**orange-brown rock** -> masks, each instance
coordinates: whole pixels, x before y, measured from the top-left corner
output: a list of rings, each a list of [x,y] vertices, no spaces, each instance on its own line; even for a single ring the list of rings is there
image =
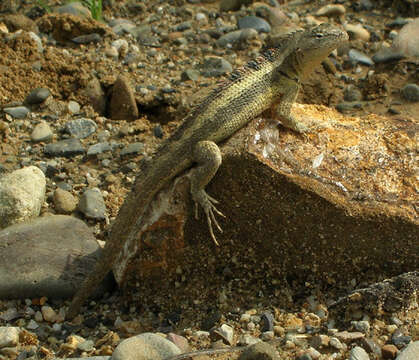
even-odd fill
[[[398,120],[372,115],[362,118],[346,117],[323,106],[296,104],[293,110],[296,116],[318,125],[319,129],[303,136],[257,119],[236,134],[221,146],[223,153],[223,164],[208,188],[208,193],[220,201],[219,209],[228,217],[219,220],[225,232],[217,235],[221,247],[215,247],[209,236],[206,222],[202,214],[199,221],[194,220],[187,174],[159,194],[150,208],[144,222],[143,229],[136,242],[126,244],[114,270],[117,281],[144,304],[155,301],[154,293],[159,292],[162,307],[188,309],[236,304],[248,306],[282,296],[283,287],[287,285],[295,287],[343,285],[351,281],[372,281],[419,268],[418,222],[418,183],[415,173],[418,140],[415,131],[417,125],[413,119],[405,118]],[[222,296],[231,287],[230,297]]]

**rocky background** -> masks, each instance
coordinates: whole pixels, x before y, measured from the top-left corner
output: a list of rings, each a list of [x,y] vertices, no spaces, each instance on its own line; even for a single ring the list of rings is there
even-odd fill
[[[29,359],[79,357],[123,359],[163,359],[196,349],[247,346],[246,350],[220,354],[192,355],[184,359],[400,359],[419,359],[419,318],[417,301],[419,250],[417,223],[418,184],[417,179],[419,99],[419,8],[417,0],[381,1],[255,1],[245,0],[103,1],[102,18],[93,19],[91,5],[97,2],[33,1],[3,0],[0,4],[0,294],[0,359]],[[249,207],[249,218],[253,208],[269,221],[272,217],[263,189],[272,200],[279,196],[282,208],[290,204],[301,210],[279,226],[291,228],[305,219],[304,208],[320,216],[335,205],[343,209],[338,225],[345,232],[360,234],[368,254],[361,258],[351,250],[337,254],[333,245],[321,238],[310,245],[328,264],[334,256],[352,265],[316,273],[308,253],[289,252],[287,260],[296,270],[286,276],[277,275],[270,259],[253,257],[251,244],[237,242],[243,234],[226,231],[224,247],[214,250],[203,220],[185,227],[186,238],[198,238],[198,247],[186,241],[185,268],[174,266],[171,274],[155,279],[151,288],[136,272],[128,281],[125,292],[115,292],[111,276],[99,289],[96,297],[73,322],[65,321],[66,309],[75,290],[100,254],[100,240],[106,240],[106,233],[133,181],[140,162],[150,158],[159,145],[169,136],[190,110],[222,77],[260,53],[264,47],[274,46],[278,38],[293,30],[327,21],[347,30],[351,38],[305,80],[297,102],[308,104],[303,112],[321,113],[326,121],[350,124],[352,131],[334,132],[326,129],[303,140],[281,128],[275,138],[299,161],[313,154],[311,175],[332,178],[334,186],[348,191],[361,204],[359,210],[307,183],[307,172],[289,183],[287,175],[296,165],[266,145],[247,149],[258,161],[229,157],[240,134],[225,146],[226,165],[210,190],[223,196],[246,198],[248,192],[261,199],[261,208]],[[251,220],[229,208],[227,214],[235,227],[258,239],[274,238],[275,223],[256,232]],[[236,175],[240,169],[253,169],[252,176],[280,176],[277,180],[259,184],[249,175],[247,188],[224,187]],[[284,192],[272,195],[278,184],[309,199],[298,204]],[[217,294],[206,292],[205,282],[220,281]],[[316,152],[321,144],[340,151],[331,155]],[[359,221],[358,214],[371,216],[374,209],[379,220]],[[380,261],[367,256],[385,248]],[[267,151],[271,155],[268,172],[262,155]],[[353,219],[369,226],[352,227]],[[361,162],[359,154],[375,154]],[[154,255],[144,251],[151,266]],[[181,302],[174,294],[182,294]]]

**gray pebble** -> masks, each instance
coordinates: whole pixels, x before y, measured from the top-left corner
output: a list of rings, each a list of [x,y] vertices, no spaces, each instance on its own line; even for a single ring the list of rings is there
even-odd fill
[[[204,64],[202,65],[201,74],[206,77],[216,77],[229,73],[233,70],[232,66],[228,61],[224,59],[219,57],[215,57],[211,56],[212,57],[208,57],[204,60]]]
[[[3,111],[8,114],[17,119],[24,119],[30,111],[27,107],[23,106],[19,106],[15,107],[12,107],[4,108]]]
[[[239,29],[251,28],[254,29],[259,32],[269,33],[271,31],[271,27],[267,21],[262,18],[255,16],[245,16],[247,17],[240,18],[238,21],[238,25]]]
[[[55,143],[49,144],[45,146],[44,151],[45,154],[51,156],[57,156],[70,157],[76,155],[84,154],[85,150],[83,146],[79,140],[74,138],[62,140]]]
[[[51,93],[50,93],[49,89],[45,88],[37,88],[33,90],[26,97],[24,102],[29,105],[39,104],[43,102],[49,97]]]
[[[136,25],[131,23],[119,23],[113,26],[112,27],[112,31],[113,29],[114,33],[120,36],[126,33],[130,33],[135,29]]]
[[[375,53],[372,57],[372,59],[376,64],[381,63],[385,63],[398,61],[404,58],[404,56],[402,53],[390,48],[384,48]]]
[[[272,313],[270,312],[264,312],[261,317],[261,324],[260,322],[262,332],[267,331],[273,331],[274,321],[274,317]]]
[[[122,149],[120,153],[121,156],[129,155],[138,154],[142,153],[144,150],[144,144],[141,142],[135,142],[137,143],[133,143],[129,144]]]
[[[362,93],[353,85],[349,85],[344,91],[344,100],[347,102],[353,102],[362,100]]]
[[[38,328],[39,326],[39,325],[35,320],[31,319],[26,326],[26,329],[30,330],[34,330]]]
[[[401,90],[401,93],[404,98],[409,101],[414,102],[418,102],[419,100],[419,86],[415,84],[411,83],[410,84],[406,84]]]
[[[4,311],[0,314],[0,319],[5,321],[8,322],[15,319],[19,318],[21,315],[17,310],[16,308],[12,307]]]
[[[220,47],[225,47],[230,44],[235,44],[244,42],[250,39],[257,38],[258,34],[257,30],[250,28],[244,28],[246,29],[237,30],[230,32],[227,33],[222,36],[216,41],[217,45],[222,46]]]
[[[106,207],[101,191],[97,188],[93,188],[91,189],[87,189],[80,198],[78,206],[78,210],[84,214],[87,218],[91,219],[100,220],[104,220],[106,212]]]
[[[356,330],[361,332],[365,334],[368,334],[370,330],[370,325],[368,321],[364,321],[360,320],[362,321],[352,321],[351,324]]]
[[[370,57],[363,53],[357,50],[353,49],[351,49],[348,54],[350,59],[355,62],[363,64],[369,66],[375,65],[372,59]]]
[[[70,40],[74,42],[74,43],[81,44],[97,43],[101,41],[102,39],[102,38],[99,34],[95,33],[90,33],[92,34],[82,35],[78,36]]]
[[[93,120],[85,118],[81,118],[69,121],[65,124],[65,128],[68,133],[74,137],[78,139],[82,139],[87,137],[94,133],[97,129],[97,125]]]
[[[88,148],[87,152],[87,156],[94,156],[102,153],[107,151],[111,151],[112,149],[108,142],[102,142],[93,145]]]
[[[385,25],[388,27],[393,28],[401,27],[409,23],[409,20],[401,17],[397,17],[396,19],[391,22]]]
[[[62,14],[69,14],[77,16],[91,17],[90,11],[89,9],[78,2],[71,2],[63,6],[58,7],[56,10],[57,13]]]
[[[187,21],[181,23],[176,25],[175,27],[175,31],[177,31],[181,32],[192,28],[192,26],[191,22]]]

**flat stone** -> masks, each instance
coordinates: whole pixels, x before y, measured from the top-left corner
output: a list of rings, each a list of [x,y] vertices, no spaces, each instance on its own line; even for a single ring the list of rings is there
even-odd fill
[[[36,219],[31,222],[11,226],[0,231],[0,297],[21,299],[45,296],[52,298],[65,298],[73,296],[75,291],[79,288],[81,282],[91,270],[100,255],[100,250],[90,228],[82,221],[70,216],[54,215]],[[98,293],[106,291],[102,285]]]
[[[223,35],[216,41],[219,46],[224,47],[228,46],[228,45],[240,43],[247,41],[247,40],[257,38],[258,31],[252,28],[244,28],[244,29],[232,31],[227,33]]]
[[[102,153],[107,151],[111,151],[112,149],[112,148],[108,142],[101,142],[90,146],[87,151],[87,155],[90,156],[94,156]]]
[[[144,144],[141,142],[135,142],[137,143],[132,143],[127,145],[121,150],[120,155],[123,156],[129,155],[138,154],[142,153],[144,150]]]
[[[251,28],[259,32],[269,33],[271,31],[271,27],[267,21],[262,18],[255,16],[245,16],[247,17],[240,18],[238,21],[238,25],[239,29]]]
[[[79,140],[74,138],[69,138],[71,139],[67,139],[59,141],[58,142],[46,145],[44,149],[45,154],[51,156],[57,156],[70,157],[76,155],[80,155],[85,153],[85,149]]]
[[[23,106],[19,106],[15,107],[12,107],[4,108],[3,111],[8,114],[17,119],[24,119],[30,111],[27,107]]]

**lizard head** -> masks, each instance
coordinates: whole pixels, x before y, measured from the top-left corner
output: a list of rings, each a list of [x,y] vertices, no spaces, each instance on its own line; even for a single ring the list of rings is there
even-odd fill
[[[315,67],[321,63],[331,52],[344,42],[348,40],[348,35],[345,31],[326,23],[324,23],[303,32],[296,45],[296,50],[298,57],[298,62],[301,67],[300,72],[305,73],[310,72]]]

